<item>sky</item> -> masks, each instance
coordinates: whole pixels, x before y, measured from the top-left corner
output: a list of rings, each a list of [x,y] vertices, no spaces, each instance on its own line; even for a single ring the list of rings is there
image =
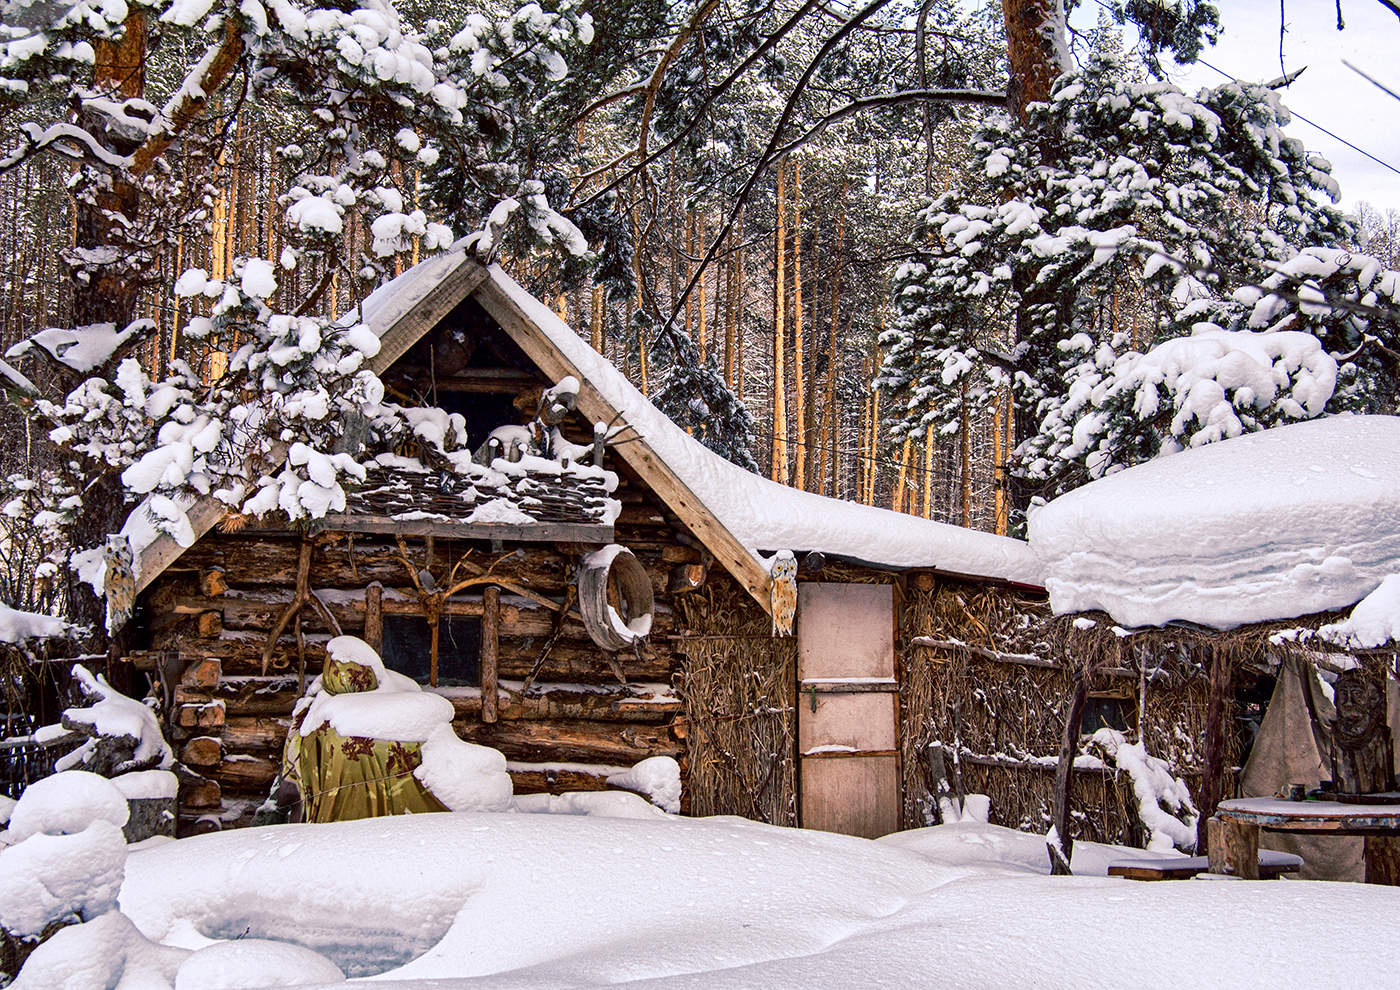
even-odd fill
[[[1336,30],[1336,0],[1284,0],[1282,63],[1288,72],[1307,69],[1283,94],[1284,106],[1400,170],[1400,102],[1342,64],[1344,59],[1398,94],[1400,91],[1400,19],[1376,0],[1340,0],[1346,29]],[[1171,71],[1171,79],[1187,91],[1220,84],[1226,78],[1203,63],[1207,63],[1235,77],[1259,81],[1280,78],[1280,0],[1216,0],[1224,30],[1217,44],[1203,53],[1203,62]],[[1350,211],[1362,199],[1381,211],[1400,208],[1400,174],[1364,156],[1297,118],[1286,130],[1329,160],[1341,188],[1341,206]],[[1093,26],[1099,8],[1093,0],[1082,0],[1072,19],[1079,26]]]

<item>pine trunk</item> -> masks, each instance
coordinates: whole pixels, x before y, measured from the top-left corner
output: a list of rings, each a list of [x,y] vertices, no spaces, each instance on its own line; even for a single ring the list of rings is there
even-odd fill
[[[786,380],[784,364],[785,354],[785,326],[786,294],[785,249],[786,231],[785,226],[786,166],[780,162],[777,175],[775,240],[776,264],[774,296],[772,448],[771,478],[786,485],[788,478],[787,447]]]
[[[793,318],[794,349],[792,374],[794,389],[795,438],[798,446],[794,460],[794,486],[800,489],[806,489],[806,396],[803,330],[803,309],[801,267],[801,185],[800,162],[794,162],[793,211],[793,279],[794,283]]]

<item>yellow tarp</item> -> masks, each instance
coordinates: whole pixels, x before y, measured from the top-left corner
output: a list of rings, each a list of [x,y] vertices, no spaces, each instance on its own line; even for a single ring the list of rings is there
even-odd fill
[[[308,708],[303,705],[295,717],[285,745],[282,771],[284,780],[294,783],[301,796],[304,822],[325,822],[449,810],[412,775],[422,761],[420,743],[342,735],[326,723],[304,736],[300,732]],[[332,694],[372,691],[378,686],[374,671],[363,665],[344,660],[328,659],[322,678],[322,690]]]

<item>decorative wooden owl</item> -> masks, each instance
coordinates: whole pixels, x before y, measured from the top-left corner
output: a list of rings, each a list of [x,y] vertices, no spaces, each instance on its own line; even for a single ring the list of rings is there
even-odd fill
[[[797,562],[792,550],[783,550],[776,554],[770,567],[770,598],[773,634],[777,636],[791,636],[793,632],[798,599],[797,580]]]
[[[115,635],[130,619],[134,605],[135,587],[132,550],[128,538],[122,534],[107,535],[104,551],[105,572],[104,587],[106,606],[106,628],[109,636]]]

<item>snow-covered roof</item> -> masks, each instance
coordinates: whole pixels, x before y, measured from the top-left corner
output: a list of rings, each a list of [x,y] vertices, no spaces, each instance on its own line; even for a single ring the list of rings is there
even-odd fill
[[[780,550],[812,551],[877,565],[902,568],[931,568],[951,573],[1040,585],[1040,565],[1025,542],[794,489],[750,473],[706,448],[661,412],[615,367],[538,300],[495,265],[489,268],[489,282],[507,295],[549,341],[624,418],[657,456],[666,462],[714,516],[751,552]]]
[[[1338,416],[1284,426],[1168,455],[1096,481],[1031,513],[1029,543],[1042,562],[1052,607],[1058,614],[1103,609],[1124,625],[1141,626],[1184,620],[1222,629],[1350,606],[1377,588],[1387,575],[1400,570],[1400,418],[1385,416]]]
[[[508,330],[544,346],[532,355],[549,357],[555,366],[544,373],[576,374],[586,384],[579,408],[589,396],[598,398],[604,422],[619,414],[642,439],[618,448],[619,455],[643,475],[669,474],[679,481],[680,492],[654,487],[684,521],[703,515],[710,524],[696,533],[761,603],[766,579],[762,551],[819,551],[830,556],[894,568],[931,568],[947,573],[1041,586],[1041,566],[1026,542],[793,489],[752,474],[707,449],[656,408],[625,376],[550,310],[496,265],[484,269],[461,248],[427,260],[375,290],[345,320],[360,319],[385,345],[369,366],[381,372],[457,303],[471,294]],[[206,513],[189,512],[194,531],[178,544],[161,534],[151,544],[132,542],[138,554],[138,588],[143,588],[223,515],[218,505]],[[732,555],[713,545],[716,539],[733,547]]]

